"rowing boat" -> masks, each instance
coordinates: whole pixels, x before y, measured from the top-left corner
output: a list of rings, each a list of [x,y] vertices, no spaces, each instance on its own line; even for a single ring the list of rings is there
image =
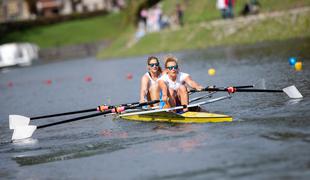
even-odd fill
[[[127,115],[121,116],[122,119],[129,120],[137,121],[150,122],[159,122],[180,123],[209,123],[226,122],[230,122],[234,119],[232,117],[227,115],[219,114],[204,112],[199,112],[189,111],[182,114],[178,114],[173,112],[158,112],[149,114],[145,114]]]
[[[217,114],[212,113],[204,112],[189,111],[182,114],[178,114],[174,112],[177,110],[180,110],[184,108],[183,106],[176,106],[178,107],[174,107],[165,109],[145,110],[147,111],[132,112],[120,114],[119,117],[123,119],[130,120],[149,122],[159,122],[182,123],[199,123],[220,122],[230,122],[232,121],[232,117],[227,115]],[[189,109],[202,106],[201,105],[207,104],[231,98],[230,94],[222,97],[215,98],[200,102],[191,104],[187,106]]]

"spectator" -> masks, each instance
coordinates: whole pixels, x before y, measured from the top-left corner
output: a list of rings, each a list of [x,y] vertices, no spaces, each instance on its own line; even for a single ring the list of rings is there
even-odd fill
[[[156,6],[155,4],[154,12],[157,20],[156,24],[157,23],[159,30],[162,28],[162,11],[161,6],[162,5],[158,4]]]
[[[178,3],[176,6],[177,21],[179,26],[183,26],[184,24],[183,20],[184,12],[182,6],[181,8],[181,4]]]
[[[145,35],[145,25],[141,20],[138,25],[138,26],[135,36],[135,40],[137,41]]]
[[[235,0],[225,0],[225,4],[227,8],[226,13],[226,17],[229,18],[233,18],[234,16],[233,10],[235,2]]]
[[[159,27],[159,14],[157,12],[155,8],[151,8],[148,12],[147,21],[147,31],[150,32],[156,32],[160,30]]]
[[[226,13],[227,7],[225,3],[225,0],[217,0],[217,5],[216,3],[217,9],[221,10],[220,11],[223,19],[227,18],[226,17]]]
[[[144,7],[140,12],[140,21],[142,21],[144,25],[144,27],[146,27],[147,21],[148,12]]]
[[[261,6],[259,2],[259,0],[250,0],[251,4],[250,8],[251,6],[250,10],[251,8],[251,14],[258,14]]]
[[[259,1],[257,0],[248,0],[248,1],[244,6],[243,11],[242,9],[241,14],[245,16],[248,15],[253,14],[257,14],[259,13],[260,5]]]
[[[170,25],[170,20],[168,16],[166,15],[162,15],[161,22],[161,29],[164,29],[169,27]]]

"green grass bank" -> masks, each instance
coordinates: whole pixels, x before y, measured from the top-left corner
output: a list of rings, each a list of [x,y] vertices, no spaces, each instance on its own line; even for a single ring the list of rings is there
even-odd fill
[[[161,32],[149,34],[145,36],[135,44],[129,47],[126,43],[128,44],[128,36],[125,35],[119,38],[109,47],[103,50],[99,54],[99,58],[107,58],[114,57],[131,56],[145,54],[151,54],[161,52],[167,52],[194,49],[202,49],[215,46],[237,45],[250,44],[266,41],[282,41],[290,39],[310,37],[310,8],[302,8],[293,10],[261,14],[257,16],[252,16],[245,18],[240,17],[233,20],[221,20],[207,21],[198,23],[188,24],[183,28],[175,30],[166,30]]]

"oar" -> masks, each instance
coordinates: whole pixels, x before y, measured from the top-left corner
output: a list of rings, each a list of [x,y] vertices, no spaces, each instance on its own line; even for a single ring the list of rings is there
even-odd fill
[[[96,108],[92,108],[83,110],[73,111],[61,113],[46,115],[32,117],[28,117],[19,115],[9,115],[9,125],[10,129],[14,129],[19,126],[25,126],[29,124],[30,120],[35,120],[39,119],[55,117],[60,116],[64,116],[68,115],[79,114],[89,112],[107,110],[117,106],[127,106],[132,105],[139,104],[139,102],[132,102],[134,103],[129,103],[117,105],[110,105],[112,106],[105,105],[101,105]]]
[[[206,98],[211,98],[214,93],[216,93],[216,91],[212,91],[214,92],[211,92],[207,94],[202,95],[191,99],[190,98],[189,103],[190,103]],[[246,85],[242,86],[233,86],[236,88],[241,88],[239,89],[244,88],[252,88],[256,85]],[[195,91],[192,93],[196,92],[198,91]]]
[[[296,87],[293,85],[288,87],[287,87],[281,90],[262,89],[253,89],[237,88],[233,87],[223,88],[206,88],[202,90],[205,91],[229,91],[229,89],[233,88],[233,91],[236,92],[261,92],[278,93],[283,93],[283,92],[287,94],[290,98],[301,98],[303,97]],[[192,90],[195,91],[197,90]]]
[[[27,138],[31,137],[35,130],[38,129],[42,129],[48,127],[57,125],[71,122],[85,119],[89,118],[103,115],[111,113],[119,112],[123,111],[127,109],[132,109],[143,106],[159,103],[161,101],[157,100],[153,100],[155,101],[151,101],[137,104],[133,105],[116,107],[105,111],[93,114],[83,116],[69,119],[52,123],[47,124],[39,126],[32,125],[20,126],[15,127],[12,137],[12,140],[18,140]]]

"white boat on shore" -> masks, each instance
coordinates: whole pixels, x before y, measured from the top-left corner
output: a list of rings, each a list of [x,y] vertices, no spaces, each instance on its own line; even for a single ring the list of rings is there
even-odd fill
[[[10,44],[6,44],[0,45],[0,68],[3,68],[13,66],[27,66],[31,65],[33,60],[37,60],[38,58],[39,47],[37,45],[30,43],[8,43]]]

